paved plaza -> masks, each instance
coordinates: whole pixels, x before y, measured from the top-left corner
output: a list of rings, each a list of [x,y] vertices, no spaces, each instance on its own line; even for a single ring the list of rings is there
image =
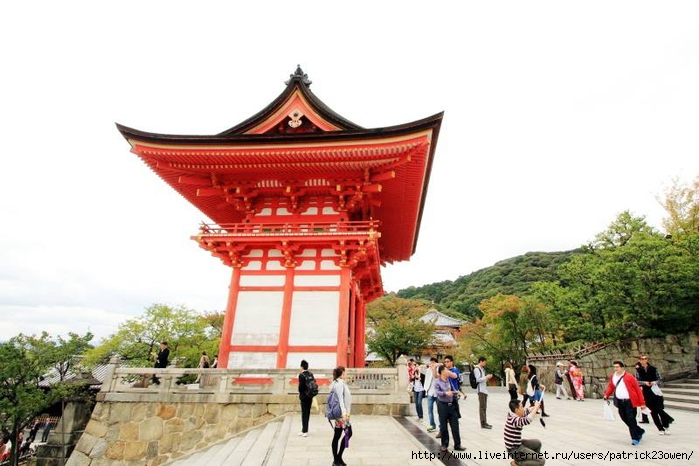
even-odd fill
[[[646,431],[640,446],[631,446],[628,430],[621,420],[605,421],[603,417],[603,401],[591,399],[584,402],[560,400],[546,398],[546,408],[551,417],[545,418],[546,429],[538,421],[524,428],[523,438],[539,438],[543,444],[542,452],[548,453],[547,465],[699,465],[699,442],[693,429],[699,422],[699,413],[675,410],[668,411],[676,420],[671,429],[671,435],[661,437],[652,423],[642,425]],[[460,401],[462,417],[460,424],[463,445],[468,449],[464,452],[456,452],[463,458],[470,454],[470,459],[440,461],[436,459],[426,459],[430,454],[439,455],[439,441],[413,418],[395,418],[388,416],[352,416],[354,434],[343,459],[349,466],[370,465],[374,466],[403,465],[509,465],[510,459],[504,459],[503,430],[509,396],[502,388],[491,389],[488,408],[488,422],[494,426],[492,430],[481,429],[478,419],[478,401],[475,391],[469,389],[468,399]],[[282,462],[283,466],[329,466],[333,463],[330,448],[333,432],[328,422],[319,414],[312,414],[308,438],[297,436],[301,425],[300,414],[292,415],[291,435],[278,441],[286,441]],[[669,455],[684,454],[685,459],[669,459]],[[563,459],[562,455],[572,455],[579,457]]]

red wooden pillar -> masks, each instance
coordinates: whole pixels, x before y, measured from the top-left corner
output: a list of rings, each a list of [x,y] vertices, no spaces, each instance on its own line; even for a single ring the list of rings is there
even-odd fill
[[[219,359],[218,368],[227,368],[228,366],[232,334],[235,317],[235,310],[237,305],[240,281],[240,267],[233,267],[231,279],[229,287],[229,294],[226,312],[224,319],[219,351]]]
[[[294,267],[290,267],[286,269],[286,273],[284,287],[283,305],[281,315],[280,330],[276,366],[278,368],[285,368],[287,363],[287,359],[289,347],[289,340],[291,316],[291,311],[293,294],[294,280]]]
[[[342,267],[340,274],[341,279],[340,284],[339,315],[338,321],[337,352],[337,365],[347,367],[348,363],[348,347],[349,325],[349,315],[350,307],[349,303],[351,280],[351,269],[347,267]]]

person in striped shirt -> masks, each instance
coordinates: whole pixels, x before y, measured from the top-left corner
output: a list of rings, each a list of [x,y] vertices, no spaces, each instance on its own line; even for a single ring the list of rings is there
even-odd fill
[[[535,418],[540,407],[540,402],[536,401],[531,409],[525,408],[519,400],[513,400],[509,402],[509,410],[504,429],[504,441],[506,449],[513,459],[510,464],[512,466],[544,466],[545,460],[540,454],[542,444],[540,440],[534,439],[522,439],[522,430],[524,426],[530,424]]]

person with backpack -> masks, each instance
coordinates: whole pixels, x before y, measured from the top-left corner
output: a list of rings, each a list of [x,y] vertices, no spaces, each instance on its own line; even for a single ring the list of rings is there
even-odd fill
[[[477,385],[476,389],[478,393],[479,407],[479,415],[481,428],[486,429],[492,429],[492,425],[488,424],[487,419],[487,400],[488,396],[487,383],[492,377],[492,374],[486,374],[485,369],[486,363],[486,359],[483,355],[478,358],[478,364],[474,367],[473,372]]]
[[[326,408],[326,416],[331,423],[334,429],[334,435],[331,445],[333,456],[333,466],[347,466],[342,458],[349,432],[349,422],[351,406],[351,394],[349,388],[344,381],[345,367],[339,366],[333,370],[333,381],[331,385]],[[345,432],[345,437],[340,441],[343,431]]]
[[[298,436],[308,437],[308,427],[312,402],[313,398],[318,394],[318,386],[313,374],[308,369],[309,365],[306,360],[302,360],[300,365],[302,370],[298,377],[298,387],[301,407],[302,429]]]

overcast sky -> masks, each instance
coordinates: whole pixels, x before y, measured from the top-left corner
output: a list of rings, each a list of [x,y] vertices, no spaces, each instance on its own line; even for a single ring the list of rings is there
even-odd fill
[[[115,122],[145,131],[178,134],[217,134],[265,108],[284,89],[284,82],[300,63],[311,80],[314,93],[337,112],[366,129],[401,124],[445,111],[416,252],[411,260],[382,270],[386,291],[456,278],[525,252],[569,250],[587,242],[627,208],[660,229],[664,212],[656,200],[676,178],[687,182],[699,175],[699,3],[630,1],[544,2],[414,2],[410,1],[340,2],[186,2],[170,1],[9,2],[0,8],[0,93],[0,122],[2,130],[0,193],[0,338],[46,330],[53,334],[92,331],[101,338],[154,302],[185,305],[201,311],[225,309],[230,270],[190,240],[204,216],[150,171],[134,154],[114,126]]]

